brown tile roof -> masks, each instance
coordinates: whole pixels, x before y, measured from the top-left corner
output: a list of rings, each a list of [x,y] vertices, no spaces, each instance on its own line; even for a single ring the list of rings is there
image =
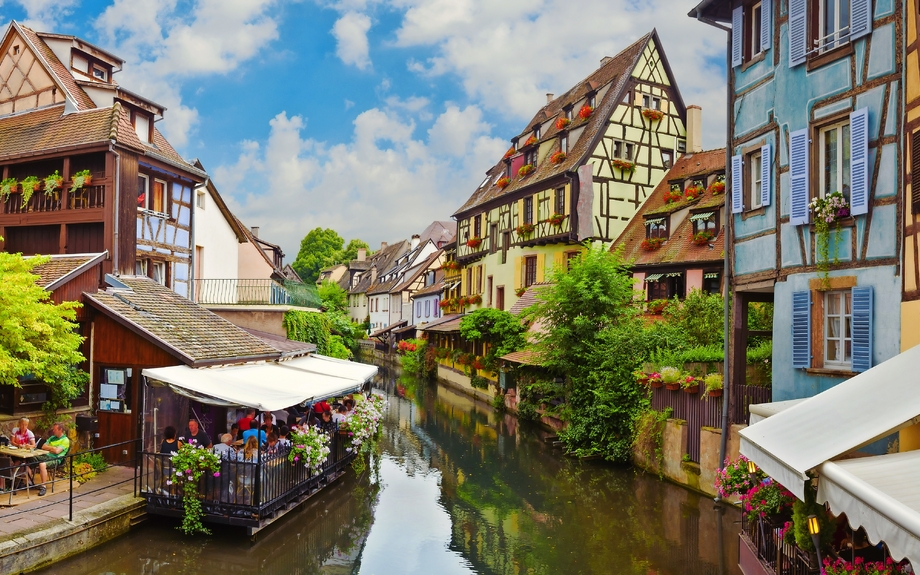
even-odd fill
[[[519,315],[523,310],[537,302],[537,294],[548,286],[553,285],[549,283],[536,283],[531,285],[517,301],[512,306],[509,310],[510,313],[514,315]]]
[[[38,276],[36,283],[47,290],[51,290],[65,280],[82,273],[91,267],[101,262],[108,253],[104,252],[99,254],[60,255],[52,256],[49,261],[32,269],[32,273]]]
[[[434,283],[418,290],[409,296],[410,298],[421,297],[442,292],[446,286],[444,280],[444,270],[438,269],[435,273],[435,278]]]
[[[539,357],[535,351],[531,350],[522,350],[518,351],[515,351],[500,357],[500,359],[511,362],[526,365],[532,365],[537,366],[541,365]]]
[[[423,244],[430,239],[437,247],[439,241],[449,242],[455,237],[457,223],[454,221],[433,221],[420,235],[420,243]]]
[[[386,247],[373,254],[367,261],[369,261],[368,268],[376,267],[378,276],[392,268],[395,261],[409,250],[409,242],[403,240]],[[371,273],[365,272],[362,278],[359,282],[349,293],[370,293],[369,290],[373,287],[376,291],[380,286],[380,282],[371,282]],[[379,293],[378,290],[373,293]]]
[[[229,363],[242,360],[275,359],[279,357],[278,350],[221,317],[146,277],[123,276],[116,279],[130,289],[111,290],[83,294],[89,304],[188,364],[193,366],[214,363]]]
[[[406,277],[402,283],[391,289],[391,292],[400,292],[406,290],[419,276],[428,271],[433,262],[443,253],[442,250],[437,250],[424,261],[418,264],[414,272],[410,276]]]
[[[87,110],[95,108],[95,104],[82,88],[78,85],[69,71],[60,61],[51,49],[33,30],[14,22],[13,24],[33,47],[34,51],[46,64],[58,82],[71,96],[78,110]]]
[[[721,210],[725,203],[725,194],[713,195],[707,191],[702,197],[692,202],[684,200],[670,204],[665,203],[664,195],[670,188],[671,182],[680,181],[682,186],[684,180],[725,172],[725,148],[682,155],[650,195],[612,246],[612,250],[622,248],[624,259],[632,262],[636,266],[670,265],[685,263],[722,262],[722,252],[724,248],[724,216],[720,222],[723,226],[715,239],[711,243],[715,246],[711,249],[706,245],[698,246],[692,242],[692,224],[688,216],[675,228],[671,229],[668,241],[658,250],[649,251],[642,248],[641,243],[646,237],[645,216],[668,215],[687,209],[695,213]]]
[[[580,119],[576,109],[568,130],[585,126],[584,130],[576,142],[572,142],[566,160],[557,165],[548,161],[550,155],[558,150],[558,131],[553,123],[541,136],[540,141],[554,140],[556,149],[551,151],[532,174],[524,178],[512,173],[512,183],[502,190],[495,184],[499,177],[506,171],[504,158],[488,171],[486,184],[477,190],[453,215],[457,217],[485,203],[498,198],[511,195],[518,191],[563,173],[573,171],[585,162],[592,151],[594,140],[604,128],[614,110],[622,98],[621,93],[646,45],[653,39],[657,39],[657,33],[653,30],[622,51],[568,91],[545,105],[526,126],[519,138],[525,140],[529,137],[531,128],[536,124],[560,116],[565,108],[584,99],[588,93],[608,84],[613,83],[600,102],[596,103],[595,112],[586,120]]]
[[[460,323],[465,314],[451,314],[418,327],[419,331],[450,332],[455,332],[459,331]]]
[[[316,352],[317,347],[315,344],[307,343],[289,339],[270,333],[244,327],[240,328],[258,338],[268,345],[280,352],[285,356],[292,356],[303,355]]]
[[[368,335],[368,337],[377,337],[384,334],[406,325],[408,322],[408,320],[400,320],[384,328],[378,330]]]

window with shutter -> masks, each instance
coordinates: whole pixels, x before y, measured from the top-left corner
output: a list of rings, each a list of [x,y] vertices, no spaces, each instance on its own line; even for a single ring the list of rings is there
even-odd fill
[[[804,63],[806,59],[807,35],[807,0],[789,0],[788,12],[789,32],[788,30],[789,53],[789,65],[792,67]]]
[[[731,158],[731,183],[732,205],[732,213],[741,213],[743,210],[743,161],[742,156],[738,155]]]
[[[763,206],[769,206],[771,202],[771,184],[772,150],[771,145],[768,144],[761,147],[760,155],[761,159],[760,167],[760,179],[758,192],[760,196],[760,204]]]
[[[853,327],[852,300],[851,290],[824,292],[824,367],[835,369],[849,369],[852,361],[852,331]]]
[[[731,55],[732,67],[736,67],[742,65],[743,53],[743,8],[740,6],[733,9],[732,14]]]
[[[873,319],[873,288],[869,287],[852,287],[852,371],[861,372],[869,370],[872,366],[872,341]]]
[[[760,20],[759,24],[760,28],[760,50],[763,51],[769,50],[772,44],[772,14],[773,16],[772,0],[762,0],[761,5]]]
[[[811,291],[802,291],[792,293],[792,363],[794,368],[811,368]]]
[[[854,40],[867,35],[872,31],[872,7],[871,0],[850,0],[850,7],[849,5],[851,19],[849,33],[850,31],[850,40]]]
[[[911,196],[912,202],[915,207],[915,213],[920,207],[920,131],[912,133],[911,146]]]
[[[749,155],[747,163],[749,175],[749,180],[750,184],[748,193],[749,203],[747,207],[750,209],[756,209],[762,207],[762,191],[764,170],[763,169],[764,165],[762,152],[758,151]]]
[[[868,213],[868,202],[869,198],[868,179],[868,108],[863,108],[850,114],[850,176],[851,190],[850,199],[852,215],[859,215]]]
[[[790,224],[795,225],[807,224],[809,220],[808,207],[809,201],[808,166],[808,129],[801,129],[790,134],[790,212]]]

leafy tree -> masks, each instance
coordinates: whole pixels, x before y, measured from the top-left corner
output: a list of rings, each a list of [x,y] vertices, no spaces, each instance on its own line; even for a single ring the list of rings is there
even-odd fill
[[[344,240],[332,229],[325,229],[317,227],[309,232],[302,240],[299,252],[292,266],[295,270],[306,283],[313,283],[317,280],[320,270],[333,264],[343,250]]]
[[[521,319],[508,312],[491,308],[481,308],[470,313],[462,318],[460,325],[461,336],[467,341],[481,341],[488,344],[488,352],[484,357],[486,368],[493,371],[498,358],[524,347],[526,329]]]
[[[362,240],[356,238],[351,240],[344,249],[341,255],[337,258],[336,262],[346,263],[351,261],[357,259],[357,253],[359,248],[365,248],[367,251],[367,255],[370,256],[372,252],[370,251],[367,243]]]
[[[679,324],[695,345],[702,345],[717,344],[723,342],[724,300],[720,294],[707,294],[698,289],[693,289],[682,302],[675,298],[665,309],[664,314],[667,321],[673,324]]]
[[[323,308],[327,311],[344,314],[347,312],[348,300],[347,292],[336,283],[331,281],[325,281],[318,287],[318,294]]]
[[[49,293],[36,284],[36,276],[30,272],[37,266],[46,262],[50,259],[37,257],[25,259],[21,255],[0,252],[0,352],[0,385],[20,386],[18,377],[31,375],[49,385],[52,390],[51,399],[45,407],[48,411],[68,406],[71,399],[78,396],[88,380],[87,374],[74,367],[86,360],[79,350],[83,340],[77,330],[76,311],[82,304],[75,302],[65,302],[57,306],[51,301]]]

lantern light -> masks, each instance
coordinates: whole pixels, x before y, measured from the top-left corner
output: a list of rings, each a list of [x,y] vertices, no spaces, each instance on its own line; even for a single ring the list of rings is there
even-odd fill
[[[810,535],[820,535],[820,525],[816,516],[817,515],[808,515],[808,530]]]
[[[747,463],[749,474],[753,475],[757,472],[757,468],[756,464],[752,460],[748,460]]]

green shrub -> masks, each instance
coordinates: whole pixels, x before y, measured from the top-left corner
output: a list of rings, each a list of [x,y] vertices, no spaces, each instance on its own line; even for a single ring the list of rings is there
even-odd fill
[[[708,345],[693,347],[683,351],[681,355],[683,363],[712,363],[724,361],[724,350],[721,342]]]
[[[765,363],[769,365],[772,361],[772,340],[765,340],[760,343],[747,349],[747,364],[761,364]]]
[[[479,375],[473,375],[470,379],[471,387],[478,389],[487,389],[490,383],[488,379]]]
[[[107,464],[103,456],[100,452],[93,452],[91,453],[83,453],[79,454],[74,457],[74,464],[84,463],[88,464],[96,471],[102,471],[107,468]]]
[[[518,402],[517,407],[517,415],[519,419],[523,421],[534,422],[538,421],[540,418],[540,414],[538,413],[536,405],[529,401],[523,400]]]
[[[491,403],[493,408],[499,413],[503,413],[506,411],[505,398],[504,394],[502,392],[498,392],[493,398]]]

